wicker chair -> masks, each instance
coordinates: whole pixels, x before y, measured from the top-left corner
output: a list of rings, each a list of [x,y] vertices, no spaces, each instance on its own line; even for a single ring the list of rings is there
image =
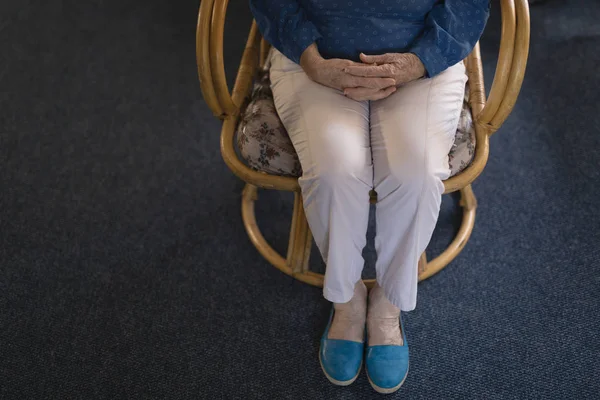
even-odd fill
[[[253,80],[259,70],[265,63],[270,46],[261,36],[254,21],[251,27],[233,89],[229,91],[224,70],[223,49],[223,36],[228,0],[201,0],[197,29],[196,44],[198,70],[202,92],[205,100],[215,116],[223,121],[221,136],[221,152],[226,165],[241,179],[246,182],[242,195],[242,217],[249,237],[260,253],[275,267],[301,281],[317,286],[323,286],[323,275],[309,270],[309,257],[312,244],[312,237],[304,212],[301,195],[296,177],[276,175],[252,168],[238,157],[235,147],[236,128],[240,120],[243,106],[252,92]],[[437,257],[427,262],[426,254],[422,255],[419,265],[419,279],[423,280],[437,273],[453,260],[465,246],[473,229],[477,203],[470,184],[482,173],[487,161],[489,152],[489,137],[498,130],[511,112],[519,93],[524,76],[528,56],[530,29],[528,0],[501,0],[502,29],[499,56],[493,82],[486,100],[479,43],[465,60],[469,81],[468,103],[473,119],[474,135],[476,139],[472,161],[460,172],[445,181],[445,193],[460,192],[463,211],[461,227],[451,244]],[[276,252],[263,237],[256,221],[254,209],[258,188],[295,192],[294,204],[288,249],[285,257]],[[364,281],[369,286],[374,285],[374,279]]]

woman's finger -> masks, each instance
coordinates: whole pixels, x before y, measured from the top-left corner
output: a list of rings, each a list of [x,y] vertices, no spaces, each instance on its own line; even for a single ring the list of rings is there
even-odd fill
[[[379,91],[373,94],[373,96],[368,99],[372,101],[375,100],[379,100],[387,97],[393,93],[397,90],[395,86],[394,87],[390,87]]]
[[[363,53],[361,53],[360,56],[361,61],[368,64],[379,63],[384,63],[392,61],[393,57],[393,54],[389,53],[378,55],[366,55]]]
[[[369,94],[362,95],[348,94],[347,97],[356,101],[373,101],[382,99],[388,97],[394,91],[387,92],[384,90],[380,90]]]
[[[376,89],[361,87],[358,87],[354,88],[348,88],[344,89],[344,94],[350,97],[354,98],[361,97],[361,98],[366,96],[371,95],[381,90],[382,89]]]
[[[350,74],[355,76],[370,77],[393,77],[393,73],[392,68],[390,64],[384,64],[376,66],[372,65],[363,64],[363,65],[345,67],[343,71]]]
[[[391,86],[395,86],[396,82],[393,78],[367,77],[360,77],[348,74],[346,74],[342,81],[342,87],[362,87],[376,89],[383,89],[387,88]]]
[[[348,97],[352,99],[357,101],[374,100],[378,100],[386,97],[396,91],[396,87],[389,87],[385,89],[378,90],[369,88],[360,87],[356,88],[348,88],[344,90],[344,94]]]
[[[349,92],[346,96],[347,97],[353,100],[358,101],[364,101],[368,100],[368,96],[366,95],[361,95]]]

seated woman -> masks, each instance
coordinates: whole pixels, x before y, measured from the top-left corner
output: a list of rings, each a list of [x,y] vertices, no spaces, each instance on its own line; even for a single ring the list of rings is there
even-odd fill
[[[462,60],[468,55],[482,34],[489,12],[489,0],[250,0],[251,9],[261,32],[276,50],[271,55],[270,77],[277,111],[292,140],[303,169],[303,175],[299,180],[308,222],[326,265],[324,297],[334,303],[331,319],[322,339],[319,356],[324,373],[331,382],[340,385],[350,384],[356,379],[362,364],[365,339],[367,343],[365,363],[370,382],[377,392],[390,393],[401,387],[408,370],[408,348],[399,313],[415,309],[419,258],[428,245],[438,217],[445,179],[449,177],[448,155],[456,132],[467,78]],[[376,215],[377,286],[369,294],[361,279],[369,209],[369,193],[372,188],[378,195]]]

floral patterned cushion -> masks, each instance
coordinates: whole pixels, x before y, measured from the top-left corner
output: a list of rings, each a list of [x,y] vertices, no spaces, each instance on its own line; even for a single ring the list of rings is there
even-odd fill
[[[251,94],[246,101],[237,130],[237,143],[242,157],[251,168],[271,174],[296,177],[301,176],[302,172],[299,160],[289,137],[276,112],[270,85],[269,73],[266,69],[259,72]],[[475,134],[470,107],[468,105],[468,83],[467,86],[463,106],[454,143],[449,154],[449,161],[452,177],[468,167],[474,157],[475,143]]]

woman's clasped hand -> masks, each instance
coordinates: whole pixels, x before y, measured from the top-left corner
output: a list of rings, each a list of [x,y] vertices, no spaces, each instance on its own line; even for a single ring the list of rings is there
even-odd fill
[[[317,47],[313,44],[304,51],[300,60],[300,64],[309,78],[318,83],[344,92],[345,96],[357,101],[378,100],[385,98],[395,92],[397,87],[422,77],[425,73],[424,65],[417,56],[411,53],[388,53],[380,55],[360,55],[361,63],[338,58],[326,59],[319,54]]]

